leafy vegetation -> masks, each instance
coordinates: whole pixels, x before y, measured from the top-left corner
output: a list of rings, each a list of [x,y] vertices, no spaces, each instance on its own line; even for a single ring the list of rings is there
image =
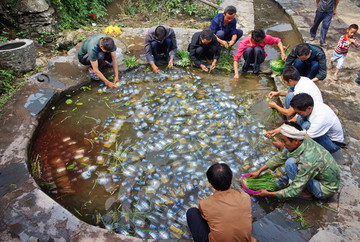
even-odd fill
[[[197,16],[201,18],[210,19],[219,11],[215,8],[211,7],[193,0],[155,0],[149,1],[143,0],[135,1],[127,0],[124,6],[128,6],[124,10],[125,14],[130,15],[143,14],[159,12],[162,16],[164,13],[168,16],[183,14],[190,16]],[[222,1],[213,1],[214,3],[218,4]]]
[[[276,181],[273,176],[269,173],[264,173],[266,174],[261,175],[256,178],[245,178],[244,181],[245,185],[252,190],[257,191],[263,189],[267,190],[268,191],[274,191],[279,188],[278,187],[275,182]]]
[[[11,99],[16,92],[18,88],[22,86],[25,82],[24,81],[20,82],[16,82],[17,76],[18,74],[11,70],[1,69],[0,72],[0,110],[2,110],[2,109],[7,102]]]
[[[297,208],[293,208],[294,211],[297,216],[297,217],[294,219],[300,223],[300,227],[295,230],[301,230],[311,228],[314,226],[308,224],[305,219],[303,213],[307,210],[307,206],[302,212],[299,208],[300,207],[295,207]]]
[[[177,52],[177,56],[178,56],[180,60],[178,62],[179,65],[182,66],[190,66],[191,64],[190,55],[189,57],[189,52],[184,50],[178,50]]]
[[[59,20],[61,29],[72,29],[78,27],[82,24],[95,20],[99,17],[106,15],[106,10],[105,6],[113,0],[94,0],[90,1],[84,0],[50,0],[50,3],[55,7],[57,14],[60,19]]]
[[[226,70],[228,72],[232,72],[233,70],[233,58],[231,54],[231,49],[223,48],[222,47],[221,53],[222,53],[220,58],[217,63],[217,66],[222,69]]]
[[[124,60],[123,61],[128,68],[135,68],[139,66],[139,64],[136,58],[137,57],[132,56],[130,57],[124,58]]]

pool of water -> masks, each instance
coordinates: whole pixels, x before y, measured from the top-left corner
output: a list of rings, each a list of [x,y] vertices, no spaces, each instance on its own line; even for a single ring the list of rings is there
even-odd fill
[[[89,223],[126,235],[130,235],[142,238],[165,239],[186,239],[191,238],[187,228],[185,215],[188,208],[198,205],[200,199],[209,196],[214,192],[207,181],[205,173],[209,166],[215,162],[225,162],[230,166],[234,174],[232,188],[241,189],[239,179],[241,175],[258,168],[276,152],[269,140],[264,138],[263,132],[278,125],[283,120],[278,116],[274,117],[265,100],[266,94],[274,89],[273,80],[267,75],[243,74],[240,81],[234,81],[231,74],[218,70],[208,74],[192,68],[175,68],[168,70],[164,69],[159,75],[152,74],[144,65],[140,68],[122,73],[119,88],[109,89],[97,81],[72,93],[66,94],[51,108],[43,119],[33,140],[30,153],[33,175],[43,190],[80,219]],[[291,48],[300,42],[299,36],[280,7],[272,1],[255,1],[256,27],[263,28],[270,34],[282,38],[284,44]],[[277,208],[279,204],[278,199],[252,197],[253,217],[255,221]],[[269,54],[268,59],[276,58],[279,54],[276,48],[269,46],[265,48]],[[281,170],[276,170],[275,174],[282,176]]]
[[[115,89],[109,89],[100,83],[93,82],[90,86],[83,86],[79,92],[66,95],[54,106],[39,128],[31,150],[32,160],[41,163],[42,173],[35,176],[42,187],[57,201],[84,221],[110,229],[123,234],[146,238],[190,238],[186,226],[185,214],[187,209],[198,204],[199,200],[212,194],[213,190],[207,181],[205,173],[208,167],[215,162],[224,162],[230,165],[234,173],[233,188],[240,189],[239,178],[242,174],[257,168],[273,155],[275,151],[263,134],[269,124],[280,120],[272,119],[271,112],[264,101],[267,93],[273,89],[272,82],[268,77],[249,74],[240,82],[236,82],[219,71],[209,74],[200,73],[196,70],[177,68],[163,71],[160,75],[155,75],[142,68],[122,74],[120,86]],[[275,208],[270,200],[262,204],[256,204],[254,208],[255,217]]]

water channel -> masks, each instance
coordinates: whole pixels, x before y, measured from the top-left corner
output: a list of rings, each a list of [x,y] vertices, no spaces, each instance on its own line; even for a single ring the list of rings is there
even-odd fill
[[[146,239],[184,239],[191,238],[187,228],[185,214],[187,209],[197,205],[200,199],[210,196],[213,191],[207,181],[205,173],[208,167],[215,162],[224,162],[231,166],[234,175],[233,188],[241,189],[238,178],[243,174],[258,168],[276,152],[269,141],[263,136],[263,132],[281,122],[281,117],[273,117],[265,100],[266,94],[274,88],[271,76],[247,74],[243,75],[240,82],[233,81],[232,75],[218,69],[210,73],[204,73],[192,68],[175,67],[169,70],[165,69],[157,75],[151,73],[144,65],[136,69],[121,73],[121,81],[118,88],[108,89],[102,83],[94,82],[72,93],[67,93],[51,108],[43,119],[33,140],[30,154],[33,164],[33,174],[41,187],[58,202],[83,221],[126,235],[130,235]],[[264,1],[256,1],[255,6],[257,10],[257,27],[267,29],[268,33],[282,38],[285,45],[294,46],[300,41],[285,14],[262,14],[282,11],[275,3]],[[276,208],[279,202],[275,199],[253,199],[253,220],[259,219]],[[270,60],[278,55],[277,48],[267,47]],[[282,176],[280,168],[275,174]]]

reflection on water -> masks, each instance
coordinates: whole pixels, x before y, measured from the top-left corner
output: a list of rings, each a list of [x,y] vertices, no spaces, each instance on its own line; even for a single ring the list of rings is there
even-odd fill
[[[267,78],[250,75],[239,82],[235,82],[230,78],[223,77],[223,73],[197,74],[188,70],[175,68],[163,72],[159,75],[151,74],[142,68],[122,75],[120,87],[112,90],[103,85],[94,83],[91,87],[83,87],[79,94],[66,96],[52,111],[39,130],[38,135],[33,144],[32,157],[37,157],[42,164],[42,176],[40,180],[48,185],[46,189],[60,203],[84,221],[110,229],[122,234],[146,238],[190,238],[187,228],[185,215],[187,209],[198,204],[199,199],[210,196],[213,191],[207,181],[205,173],[208,167],[215,162],[226,162],[234,172],[233,188],[240,189],[238,179],[242,174],[259,167],[274,153],[270,144],[263,136],[264,126],[263,122],[270,112],[263,100],[270,88],[263,85],[268,83]],[[255,209],[262,213],[264,209],[256,204]],[[263,117],[253,116],[253,112],[262,113]]]

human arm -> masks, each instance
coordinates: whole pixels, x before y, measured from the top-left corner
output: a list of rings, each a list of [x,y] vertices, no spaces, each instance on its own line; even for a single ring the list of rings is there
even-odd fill
[[[271,91],[268,95],[269,98],[272,98],[278,96],[286,96],[288,94],[288,90],[283,90],[285,91]]]
[[[266,132],[264,135],[266,138],[270,138],[275,136],[280,133],[280,128],[281,126],[277,128]]]
[[[228,46],[231,47],[236,43],[237,35],[238,34],[233,34],[231,39],[228,43]]]
[[[284,47],[281,41],[277,44],[279,49],[281,53],[281,57],[284,62],[286,59],[286,55],[284,49]]]
[[[277,103],[273,102],[269,102],[268,105],[271,108],[273,108],[277,110],[284,115],[288,117],[293,116],[291,115],[295,114],[295,112],[293,108],[291,106],[287,109],[280,106]]]
[[[326,78],[327,74],[326,60],[326,56],[324,52],[321,48],[322,47],[315,47],[316,53],[316,55],[314,59],[312,60],[318,61],[319,65],[319,70],[317,74],[312,80],[314,82],[318,81],[319,80],[323,80]],[[314,47],[313,45],[312,47]]]
[[[169,37],[171,38],[172,44],[172,48],[169,53],[170,60],[172,60],[172,64],[173,62],[177,52],[178,47],[177,46],[177,42],[175,33],[173,29],[171,28],[169,28],[170,33]],[[169,60],[169,65],[170,63],[170,62]]]
[[[144,49],[146,57],[147,60],[153,69],[154,72],[154,67],[152,66],[156,66],[155,64],[155,60],[152,52],[151,43],[152,41],[156,41],[154,35],[155,28],[150,28],[147,33],[145,37],[145,45]]]
[[[98,61],[97,60],[95,61],[90,61],[91,66],[94,72],[99,78],[102,81],[109,87],[114,88],[112,87],[116,87],[116,85],[112,82],[107,79],[99,69],[98,65]],[[117,74],[118,76],[118,73]]]
[[[233,61],[234,74],[234,78],[235,80],[239,80],[239,76],[238,65],[238,61],[233,60],[235,61]]]
[[[250,178],[255,178],[259,176],[262,172],[268,169],[268,166],[264,165],[261,167],[256,171],[254,171],[250,172]]]
[[[295,46],[287,57],[285,61],[285,67],[288,67],[293,65],[293,63],[297,57],[295,53],[295,48],[296,48]]]
[[[210,70],[212,70],[216,68],[217,59],[214,59],[212,62],[211,67],[210,65]]]
[[[119,81],[119,77],[118,62],[116,56],[116,51],[112,51],[114,52],[111,52],[112,64],[113,64],[114,78],[114,83],[120,82]]]

